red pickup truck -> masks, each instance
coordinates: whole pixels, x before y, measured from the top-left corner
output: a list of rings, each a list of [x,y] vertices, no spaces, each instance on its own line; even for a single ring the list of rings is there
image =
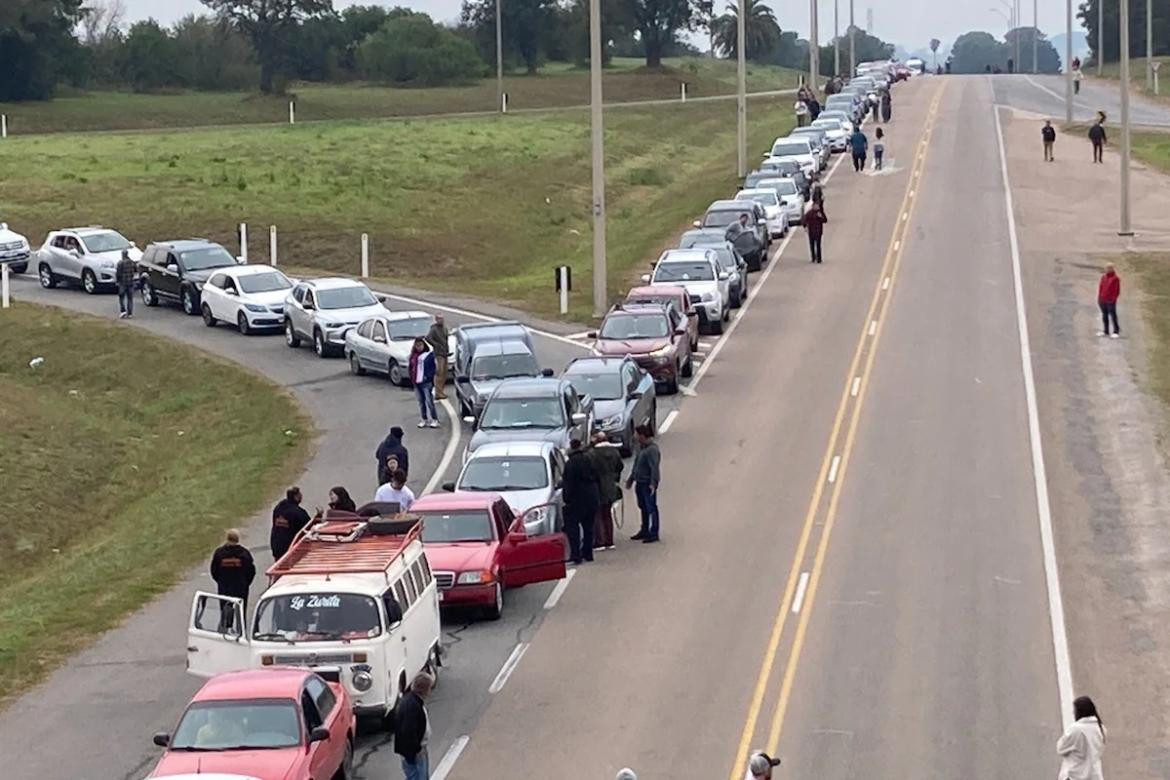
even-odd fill
[[[525,531],[524,516],[550,510],[548,505],[533,507],[520,516],[515,515],[501,496],[493,492],[462,492],[429,494],[418,499],[411,506],[410,513],[423,518],[422,539],[426,556],[438,588],[441,606],[481,606],[492,620],[502,615],[505,589],[545,581],[560,579],[565,576],[567,540],[561,532],[531,536]]]

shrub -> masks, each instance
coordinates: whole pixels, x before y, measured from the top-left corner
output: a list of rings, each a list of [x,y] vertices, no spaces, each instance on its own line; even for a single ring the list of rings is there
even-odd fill
[[[464,83],[483,75],[485,69],[472,44],[449,29],[435,24],[426,14],[414,14],[390,19],[377,31],[369,36],[358,48],[358,61],[363,72],[370,79],[395,83],[431,86]]]

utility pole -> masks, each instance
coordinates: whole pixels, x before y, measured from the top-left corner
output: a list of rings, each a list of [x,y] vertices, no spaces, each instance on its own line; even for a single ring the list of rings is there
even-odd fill
[[[817,0],[810,0],[810,15],[811,29],[809,47],[809,87],[815,94],[818,90],[819,72],[819,40]],[[740,0],[741,8],[743,0]]]
[[[1146,7],[1146,86],[1147,90],[1152,90],[1153,86],[1153,0],[1147,0]]]
[[[1014,51],[1015,69],[1017,73],[1022,72],[1020,57],[1020,29],[1021,25],[1020,6],[1020,0],[1013,0],[1013,14],[1015,30]]]
[[[1130,148],[1131,138],[1129,93],[1130,89],[1130,74],[1129,0],[1120,0],[1120,40],[1121,118],[1122,128],[1121,161],[1120,227],[1118,233],[1122,236],[1133,236],[1130,217]]]
[[[1103,73],[1104,45],[1104,0],[1096,0],[1098,14],[1097,33],[1097,41],[1096,64],[1097,76],[1101,77]]]
[[[497,110],[503,110],[503,68],[502,45],[502,23],[501,0],[496,0],[495,5],[496,27],[496,65],[497,99],[496,104]]]
[[[590,0],[590,65],[591,111],[592,180],[593,242],[593,314],[599,318],[604,316],[608,308],[606,256],[606,227],[602,96],[602,56],[600,0]]]
[[[746,37],[745,0],[738,0],[737,17],[737,176],[743,178],[747,171],[746,91]]]
[[[854,4],[854,0],[850,0],[849,13],[849,60],[850,66],[849,75],[849,79],[855,78],[856,72],[855,32]]]
[[[834,77],[840,77],[840,46],[839,23],[839,0],[834,0]]]
[[[1032,70],[1033,74],[1038,74],[1038,37],[1039,33],[1038,28],[1038,0],[1033,0],[1033,33],[1032,50],[1033,66]]]
[[[1070,124],[1073,120],[1073,83],[1072,54],[1073,50],[1072,37],[1073,21],[1072,0],[1066,0],[1066,56],[1064,62],[1064,66],[1066,77],[1065,93],[1066,101],[1066,122]],[[1098,34],[1098,67],[1100,67],[1100,34]],[[1099,4],[1102,0],[1097,0]]]

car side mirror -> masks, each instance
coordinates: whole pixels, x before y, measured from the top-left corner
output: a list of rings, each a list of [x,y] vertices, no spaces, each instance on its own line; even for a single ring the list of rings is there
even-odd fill
[[[310,731],[308,741],[311,743],[328,740],[330,737],[330,732],[328,728],[324,726],[317,726]]]
[[[75,258],[80,258],[81,254],[79,250],[75,248],[72,248],[68,251],[70,255]]]
[[[550,368],[545,368],[541,370],[541,376],[547,378],[554,377],[554,371]]]
[[[443,491],[448,492],[455,492],[455,482],[444,482],[441,487]]]
[[[4,222],[0,222],[0,230],[7,230],[8,228],[8,223]]]
[[[388,342],[384,336],[378,335],[373,338],[376,343],[386,344]]]
[[[698,228],[702,227],[701,226],[701,220],[697,219],[692,222],[693,227]]]
[[[237,264],[243,265],[247,264],[247,260],[246,258],[241,256],[237,256],[236,259]]]
[[[388,296],[382,293],[374,292],[374,297],[381,303],[385,304],[388,299]]]
[[[649,283],[651,280],[651,275],[649,274],[643,274],[639,277],[643,283]]]
[[[305,310],[315,310],[315,304],[310,301],[304,301],[302,305]]]
[[[470,424],[474,426],[476,419],[473,415],[467,415],[462,418],[463,422]]]
[[[521,544],[527,541],[529,537],[527,533],[523,531],[510,531],[506,536],[506,541],[510,544],[514,545]]]
[[[717,278],[721,281],[725,281],[729,279],[729,274],[725,271],[720,271]]]
[[[238,295],[237,291],[235,289],[229,288],[225,288],[224,290],[224,294],[234,296]]]
[[[158,732],[153,737],[153,744],[160,747],[168,747],[170,743],[170,735],[165,732]]]
[[[680,327],[675,329],[674,334],[677,336],[683,336],[688,335],[688,329]]]
[[[758,219],[757,221],[757,225],[761,226],[765,226],[766,224],[766,219]]]
[[[643,397],[643,393],[637,390],[632,390],[634,391],[629,392],[627,396],[629,400],[638,400]]]
[[[586,422],[587,418],[586,414],[578,412],[571,415],[571,420],[574,425],[580,425]]]
[[[599,334],[595,331],[591,331],[586,334],[588,339],[597,339]]]
[[[166,267],[167,271],[173,273],[178,273],[179,269],[177,265],[172,263],[173,264],[167,264]]]

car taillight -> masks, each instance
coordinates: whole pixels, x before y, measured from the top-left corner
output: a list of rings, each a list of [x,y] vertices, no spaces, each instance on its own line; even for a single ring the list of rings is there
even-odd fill
[[[355,652],[353,655],[353,663],[367,663],[367,654],[364,652]]]
[[[274,659],[272,655],[261,655],[261,664],[264,666],[268,666],[273,665]]]

